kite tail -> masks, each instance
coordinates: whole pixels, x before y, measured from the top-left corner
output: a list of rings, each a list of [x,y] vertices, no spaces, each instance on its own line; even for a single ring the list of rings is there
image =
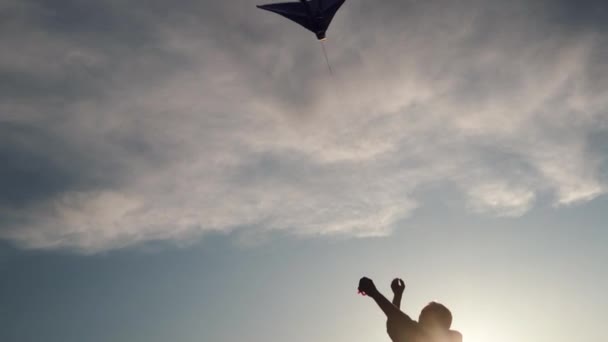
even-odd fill
[[[320,40],[324,56],[327,63],[328,68],[331,75],[333,76],[333,72],[331,67],[327,53],[324,42],[323,40]]]

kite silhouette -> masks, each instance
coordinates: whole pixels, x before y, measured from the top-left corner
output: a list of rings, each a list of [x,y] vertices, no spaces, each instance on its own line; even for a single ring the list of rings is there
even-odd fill
[[[314,33],[319,41],[323,42],[326,38],[326,32],[336,13],[346,0],[301,0],[297,2],[278,3],[256,6],[261,9],[273,12],[293,21]],[[331,75],[333,73],[325,47],[322,43],[322,49]]]
[[[326,32],[336,13],[346,0],[301,0],[298,2],[291,2],[262,5],[257,6],[258,8],[276,13],[297,23],[315,34],[318,40],[322,40],[326,39]]]

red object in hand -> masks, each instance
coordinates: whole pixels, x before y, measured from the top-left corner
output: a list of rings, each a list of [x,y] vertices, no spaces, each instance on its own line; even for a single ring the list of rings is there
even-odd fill
[[[359,294],[363,296],[367,296],[366,293],[360,290],[358,290],[358,294]]]

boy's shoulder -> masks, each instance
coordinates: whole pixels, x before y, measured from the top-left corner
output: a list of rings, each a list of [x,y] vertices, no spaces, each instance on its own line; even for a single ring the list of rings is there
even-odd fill
[[[419,340],[421,342],[462,342],[463,340],[462,334],[460,332],[453,330],[444,331],[437,333],[432,334],[427,333],[421,336]]]
[[[391,319],[387,320],[386,324],[387,332],[392,341],[407,342],[417,342],[423,334],[421,327],[417,321],[411,320],[408,316],[408,319]]]
[[[463,341],[463,337],[461,333],[455,330],[450,330],[449,333],[449,341],[452,342],[461,342]]]

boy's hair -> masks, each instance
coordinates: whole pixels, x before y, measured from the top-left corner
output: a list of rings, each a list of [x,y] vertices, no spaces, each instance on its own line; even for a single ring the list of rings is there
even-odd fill
[[[432,302],[422,309],[419,318],[419,322],[424,325],[430,324],[432,325],[436,325],[444,329],[449,330],[451,326],[452,322],[452,315],[449,309],[443,305],[436,302]]]

